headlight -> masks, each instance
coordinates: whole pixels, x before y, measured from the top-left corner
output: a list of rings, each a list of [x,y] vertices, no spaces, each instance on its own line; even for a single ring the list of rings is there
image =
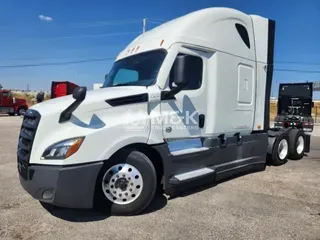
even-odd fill
[[[52,145],[45,150],[42,156],[42,159],[65,159],[77,152],[81,145],[84,139],[84,137],[78,137],[80,138],[75,138],[64,140]]]

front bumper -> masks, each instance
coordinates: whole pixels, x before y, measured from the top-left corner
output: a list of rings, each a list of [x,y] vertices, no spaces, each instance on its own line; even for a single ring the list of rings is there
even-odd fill
[[[19,175],[22,187],[35,199],[55,205],[64,207],[75,208],[93,208],[94,196],[96,181],[100,170],[103,164],[102,162],[98,162],[90,164],[70,166],[60,166],[38,165],[30,165],[26,170],[27,174]]]

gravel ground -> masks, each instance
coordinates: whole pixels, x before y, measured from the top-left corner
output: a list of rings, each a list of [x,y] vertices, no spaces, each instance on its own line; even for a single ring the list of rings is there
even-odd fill
[[[20,186],[16,166],[16,150],[17,138],[21,122],[21,117],[14,117],[0,116],[0,239],[136,239],[259,239],[320,239],[320,132],[318,128],[312,140],[312,152],[301,161],[290,161],[282,167],[267,167],[266,171],[252,174],[221,183],[214,187],[207,187],[187,193],[182,196],[170,200],[163,196],[158,196],[149,209],[139,216],[129,217],[111,217],[87,210],[74,210],[48,207],[31,198]]]

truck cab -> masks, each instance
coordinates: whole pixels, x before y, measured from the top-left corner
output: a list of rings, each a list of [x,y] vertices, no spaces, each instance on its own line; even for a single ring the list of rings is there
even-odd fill
[[[274,164],[279,165],[285,163],[289,155],[289,138],[286,130],[269,131],[269,102],[273,70],[273,59],[275,22],[259,16],[246,14],[233,9],[223,8],[208,8],[191,13],[166,23],[141,35],[131,42],[118,56],[101,89],[88,92],[85,87],[75,88],[73,95],[50,100],[36,105],[27,111],[21,129],[17,153],[20,181],[23,187],[35,198],[41,201],[60,206],[80,208],[90,208],[97,205],[116,214],[135,214],[141,212],[150,203],[157,189],[162,189],[166,194],[173,195],[181,189],[227,178],[243,172],[264,170],[269,155]]]
[[[9,116],[14,116],[15,114],[19,115],[23,115],[28,108],[28,107],[25,100],[23,99],[13,97],[11,90],[1,89],[0,87],[0,113],[5,113],[11,115]]]
[[[313,83],[284,83],[279,85],[278,106],[277,111],[277,115],[275,119],[275,126],[288,128],[289,127],[295,127],[303,129],[306,132],[311,134],[313,130],[314,122],[312,115],[313,101],[312,103],[313,95]]]

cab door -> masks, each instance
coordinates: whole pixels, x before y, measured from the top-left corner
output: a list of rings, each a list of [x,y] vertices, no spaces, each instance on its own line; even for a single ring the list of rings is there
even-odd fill
[[[193,63],[192,80],[185,88],[170,99],[161,98],[161,110],[163,131],[164,139],[186,139],[199,137],[203,135],[205,126],[206,96],[204,76],[205,76],[206,57],[206,53],[192,49],[182,48],[177,56],[182,55],[191,55]],[[170,91],[174,85],[174,80],[172,76],[172,68],[168,81],[167,91]]]
[[[4,91],[6,92],[2,92],[2,97],[1,95],[2,102],[2,106],[5,107],[12,107],[13,105],[13,99],[11,91]]]

